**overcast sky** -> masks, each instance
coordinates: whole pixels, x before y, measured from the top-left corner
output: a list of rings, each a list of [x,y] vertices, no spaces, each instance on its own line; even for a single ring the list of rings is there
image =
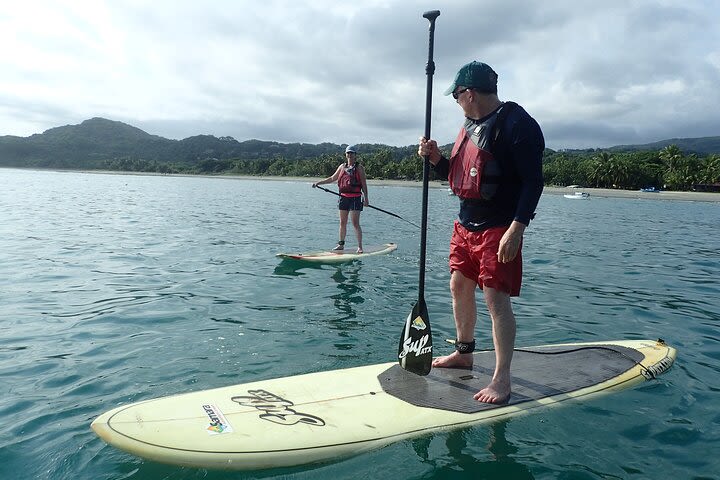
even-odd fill
[[[461,65],[475,59],[488,63],[499,73],[499,97],[520,103],[540,122],[549,148],[582,148],[653,142],[669,138],[720,136],[720,3],[716,0],[396,0],[190,1],[172,0],[23,1],[6,4],[0,11],[0,135],[26,136],[96,117],[121,121],[166,138],[180,139],[199,134],[287,142],[380,143],[399,146],[415,144],[424,129],[428,24],[421,13],[440,8],[435,35],[432,136],[442,143],[452,142],[462,121],[462,112],[452,99],[442,95]]]

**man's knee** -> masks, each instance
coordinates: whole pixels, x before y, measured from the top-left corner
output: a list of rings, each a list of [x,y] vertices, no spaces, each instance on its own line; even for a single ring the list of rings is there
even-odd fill
[[[484,286],[483,291],[487,307],[491,314],[507,315],[508,313],[512,316],[512,307],[509,293],[490,287]]]
[[[453,296],[460,296],[464,295],[473,294],[477,285],[475,281],[467,277],[459,271],[455,270],[451,275],[450,284],[450,289]]]

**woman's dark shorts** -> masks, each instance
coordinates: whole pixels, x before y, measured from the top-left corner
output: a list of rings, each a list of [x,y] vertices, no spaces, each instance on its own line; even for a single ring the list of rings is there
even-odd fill
[[[341,196],[338,202],[338,210],[354,210],[363,211],[363,205],[362,196],[350,197]]]

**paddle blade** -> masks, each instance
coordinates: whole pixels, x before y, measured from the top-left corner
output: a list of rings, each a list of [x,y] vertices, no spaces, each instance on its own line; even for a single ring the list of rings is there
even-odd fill
[[[418,375],[426,375],[431,371],[432,355],[432,336],[430,327],[428,311],[424,299],[421,298],[414,306],[407,318],[400,340],[398,354],[399,363],[403,369]]]

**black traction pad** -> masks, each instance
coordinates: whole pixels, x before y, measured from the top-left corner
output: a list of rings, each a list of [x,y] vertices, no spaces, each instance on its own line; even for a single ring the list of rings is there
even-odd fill
[[[515,349],[511,368],[512,382],[512,393],[508,403],[501,405],[482,403],[474,400],[473,395],[486,386],[491,380],[495,362],[494,351],[475,352],[473,369],[433,368],[428,376],[421,376],[405,371],[397,363],[377,376],[384,391],[390,395],[417,406],[446,410],[463,413],[473,413],[509,405],[517,404],[570,392],[597,384],[617,376],[631,368],[644,359],[644,355],[635,349],[614,345],[534,347],[530,349]]]

